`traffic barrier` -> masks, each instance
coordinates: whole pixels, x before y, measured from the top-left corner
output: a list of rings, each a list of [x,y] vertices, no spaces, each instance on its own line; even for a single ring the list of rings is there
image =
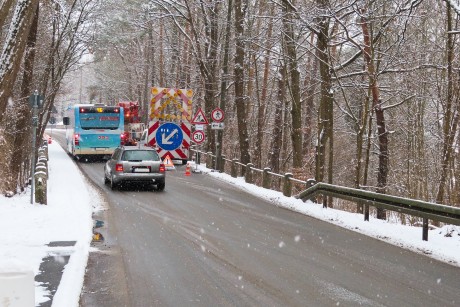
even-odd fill
[[[163,163],[165,166],[166,170],[175,170],[175,167],[172,161],[170,156],[168,154],[163,161]]]
[[[47,205],[47,191],[48,169],[48,163],[47,148],[48,148],[47,144],[43,144],[45,145],[41,146],[38,152],[38,162],[36,163],[34,177],[34,183],[35,183],[34,187],[35,203]]]
[[[190,164],[188,163],[187,163],[185,171],[185,176],[191,176]]]

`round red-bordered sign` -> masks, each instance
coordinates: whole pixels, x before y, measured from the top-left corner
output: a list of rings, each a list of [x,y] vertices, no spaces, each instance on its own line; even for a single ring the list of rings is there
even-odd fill
[[[205,135],[203,131],[199,130],[192,132],[192,139],[195,143],[200,144],[205,141]]]
[[[224,114],[223,110],[219,108],[215,108],[211,113],[211,117],[214,122],[220,122],[224,120]]]

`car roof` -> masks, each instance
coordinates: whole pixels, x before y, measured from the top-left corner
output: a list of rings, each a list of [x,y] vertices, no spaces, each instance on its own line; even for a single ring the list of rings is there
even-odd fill
[[[152,151],[157,152],[156,149],[149,147],[145,147],[141,148],[137,146],[121,146],[120,148],[126,151],[126,150],[141,151]]]

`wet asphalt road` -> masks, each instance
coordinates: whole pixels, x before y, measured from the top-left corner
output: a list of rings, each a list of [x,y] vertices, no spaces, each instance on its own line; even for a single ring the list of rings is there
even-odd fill
[[[128,189],[113,191],[103,184],[103,163],[80,163],[82,171],[106,196],[107,210],[98,214],[105,222],[104,231],[105,243],[95,243],[100,252],[91,253],[80,306],[458,306],[460,302],[460,269],[341,228],[276,206],[204,174],[194,174],[186,178],[183,166],[167,173],[166,190],[162,192]]]

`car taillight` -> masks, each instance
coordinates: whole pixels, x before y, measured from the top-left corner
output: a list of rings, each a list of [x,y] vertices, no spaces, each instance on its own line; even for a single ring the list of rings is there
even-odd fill
[[[123,172],[123,164],[116,164],[116,166],[115,170],[118,172]]]
[[[79,134],[74,134],[74,142],[75,146],[78,146],[79,144]]]
[[[160,172],[165,172],[166,170],[165,165],[162,163],[161,162],[159,169]]]

